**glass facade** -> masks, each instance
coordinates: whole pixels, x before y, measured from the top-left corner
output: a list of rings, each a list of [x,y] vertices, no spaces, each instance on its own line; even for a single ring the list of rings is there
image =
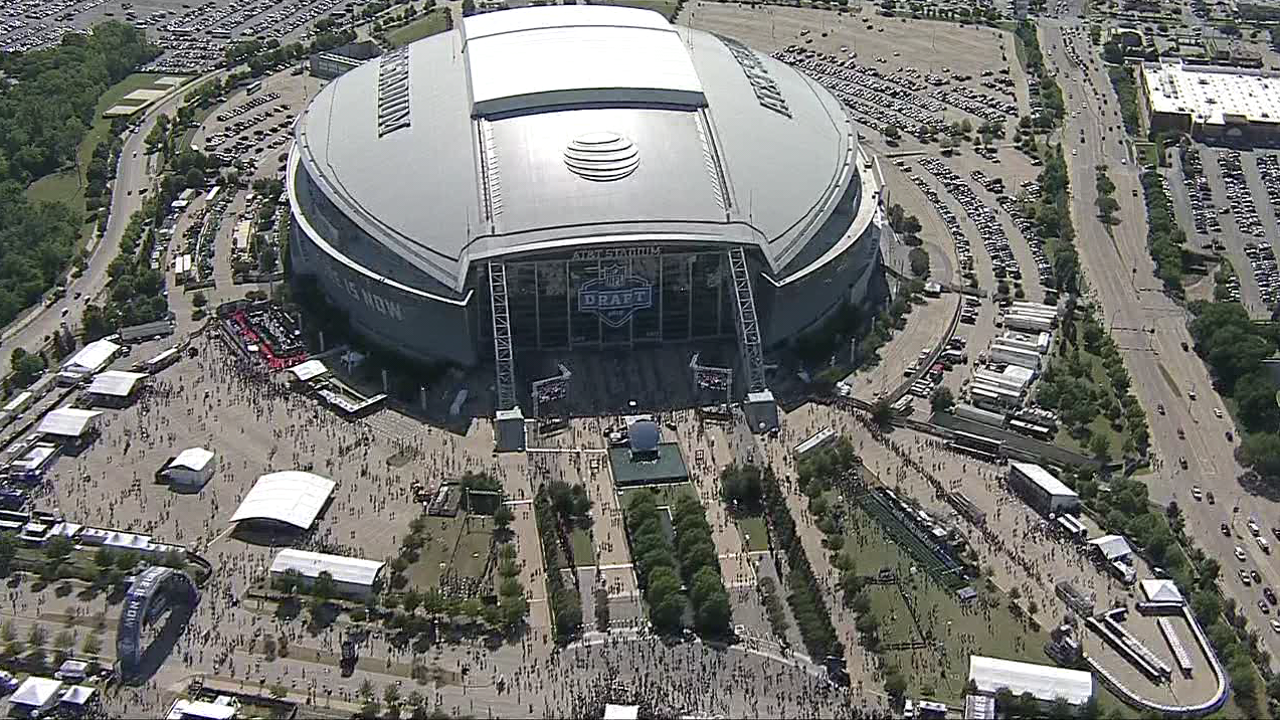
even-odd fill
[[[506,262],[508,303],[517,350],[560,350],[629,347],[735,336],[732,279],[725,250],[665,253],[655,247],[630,251],[582,251],[568,258]],[[492,343],[488,282],[482,271],[475,285],[482,299],[477,320],[477,336]]]

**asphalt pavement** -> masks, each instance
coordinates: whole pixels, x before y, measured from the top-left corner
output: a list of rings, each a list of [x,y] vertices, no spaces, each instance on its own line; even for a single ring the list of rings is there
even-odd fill
[[[1062,87],[1070,113],[1062,133],[1072,192],[1072,214],[1077,234],[1077,245],[1091,296],[1102,304],[1107,326],[1120,347],[1132,379],[1133,390],[1149,417],[1155,471],[1144,476],[1152,501],[1163,504],[1176,500],[1187,518],[1186,529],[1200,547],[1221,563],[1223,592],[1236,598],[1273,657],[1280,656],[1280,641],[1268,626],[1272,615],[1261,613],[1255,603],[1262,596],[1258,587],[1244,587],[1237,575],[1237,568],[1259,569],[1266,587],[1280,588],[1280,566],[1251,539],[1244,523],[1254,515],[1265,530],[1280,521],[1275,502],[1246,492],[1237,480],[1244,471],[1234,458],[1235,445],[1226,439],[1226,432],[1235,430],[1203,362],[1191,351],[1186,312],[1163,293],[1145,244],[1146,226],[1138,172],[1119,124],[1118,104],[1103,65],[1089,45],[1086,26],[1054,20],[1040,21],[1041,39],[1047,64]],[[1096,168],[1104,162],[1115,185],[1121,223],[1108,232],[1096,216],[1094,183]],[[1075,67],[1064,50],[1064,28],[1076,27],[1073,41],[1085,68]],[[1215,494],[1217,503],[1193,500],[1191,491],[1194,486]],[[1231,538],[1219,532],[1222,521],[1232,524]],[[1245,562],[1233,557],[1237,545],[1245,551]],[[1187,469],[1179,467],[1185,457]]]

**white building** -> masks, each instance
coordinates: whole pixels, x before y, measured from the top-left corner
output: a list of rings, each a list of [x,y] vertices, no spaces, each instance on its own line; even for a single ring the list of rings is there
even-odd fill
[[[126,404],[132,400],[139,389],[142,382],[148,378],[148,374],[135,372],[109,370],[97,374],[89,386],[87,392],[95,404],[118,405]]]
[[[1036,510],[1046,515],[1058,515],[1075,511],[1079,506],[1079,495],[1040,465],[1020,462],[1010,462],[1009,481]]]
[[[1280,75],[1270,71],[1214,66],[1188,65],[1178,62],[1147,62],[1142,64],[1143,97],[1146,102],[1152,130],[1172,129],[1198,136],[1274,135],[1280,128]]]
[[[284,549],[278,553],[269,570],[272,580],[285,576],[289,571],[295,571],[300,577],[304,586],[310,586],[322,572],[327,572],[332,576],[337,594],[348,597],[363,598],[372,594],[376,582],[382,573],[385,563],[366,559],[291,549]]]
[[[53,436],[60,439],[81,439],[97,428],[97,424],[102,412],[67,407],[56,409],[46,414],[37,427],[37,433]]]
[[[1095,683],[1092,673],[1083,671],[976,655],[971,655],[968,680],[973,683],[979,693],[995,696],[1001,689],[1009,689],[1016,697],[1028,692],[1046,706],[1060,699],[1077,708],[1087,704],[1095,694]]]
[[[88,344],[69,358],[62,364],[59,380],[65,384],[73,384],[103,369],[115,356],[121,349],[120,345],[105,339],[101,339]]]
[[[183,450],[163,469],[162,474],[173,484],[188,487],[197,487],[202,486],[212,477],[217,465],[215,452],[202,448],[197,447]]]

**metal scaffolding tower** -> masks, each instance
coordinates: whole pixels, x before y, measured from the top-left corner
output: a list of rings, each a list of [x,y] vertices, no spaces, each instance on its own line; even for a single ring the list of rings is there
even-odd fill
[[[488,267],[495,356],[497,403],[496,408],[501,411],[513,409],[517,404],[514,355],[508,305],[508,295],[504,264],[500,262],[489,262]]]
[[[733,277],[738,321],[736,325],[738,337],[749,393],[763,392],[767,390],[765,379],[764,362],[759,329],[750,277],[744,251],[739,247],[728,252],[730,266]]]

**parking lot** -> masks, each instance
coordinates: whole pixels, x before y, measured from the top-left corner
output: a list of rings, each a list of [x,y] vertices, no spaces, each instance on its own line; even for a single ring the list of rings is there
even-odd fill
[[[88,2],[29,0],[0,0],[0,52],[23,52],[55,45],[68,33],[83,33],[95,24],[109,20],[126,22],[143,29],[164,52],[142,70],[153,72],[182,73],[201,73],[224,61],[226,48],[237,41],[252,40],[304,41],[309,38],[314,21],[330,16],[340,23],[365,4],[364,0],[293,0],[281,3],[268,0],[224,0],[200,2],[193,0],[92,0]]]
[[[1260,318],[1270,317],[1271,310],[1280,299],[1280,277],[1272,244],[1280,239],[1276,229],[1277,205],[1280,201],[1280,158],[1273,152],[1206,147],[1197,145],[1185,150],[1178,164],[1166,172],[1167,188],[1180,221],[1188,231],[1189,244],[1202,251],[1216,251],[1229,259],[1238,276],[1226,284],[1229,297],[1244,304],[1252,316]]]

